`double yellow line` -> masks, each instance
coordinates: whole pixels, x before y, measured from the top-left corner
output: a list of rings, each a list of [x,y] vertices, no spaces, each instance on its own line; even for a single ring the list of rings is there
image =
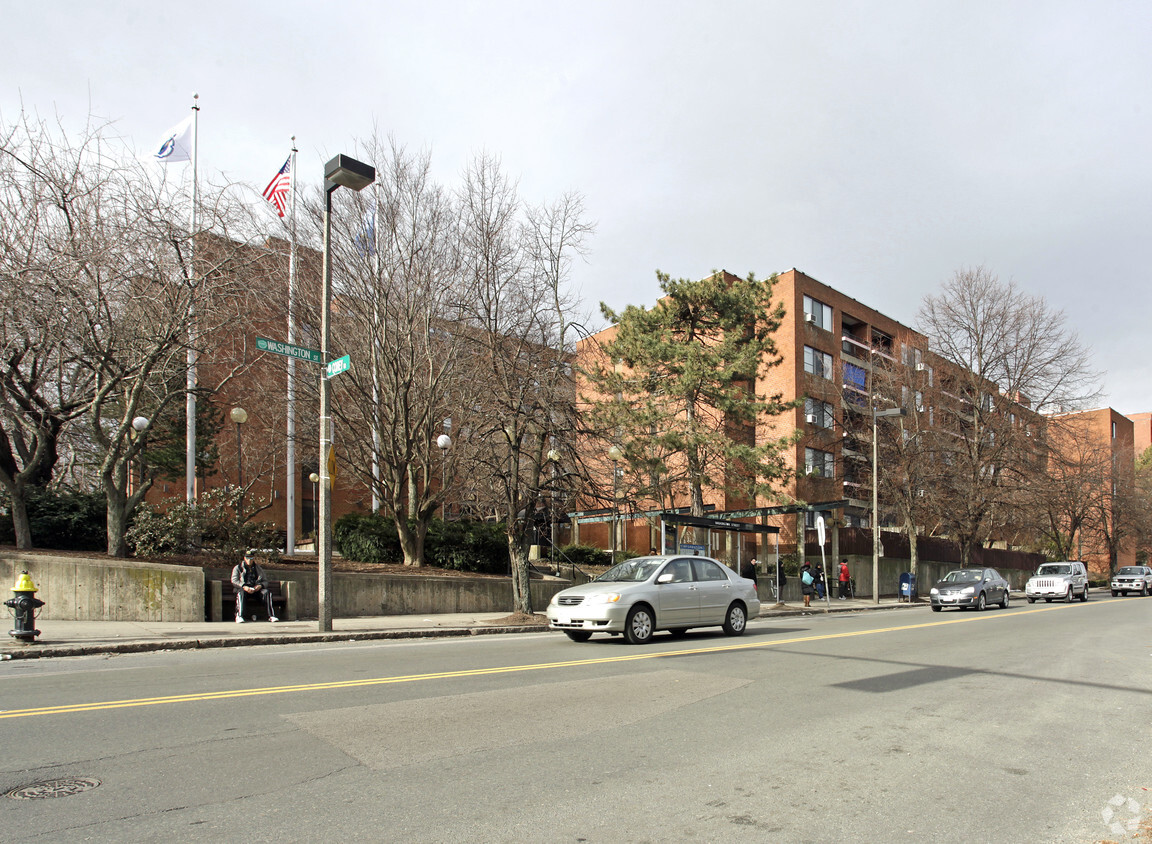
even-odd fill
[[[617,656],[512,666],[505,666],[365,679],[186,694],[156,697],[82,703],[14,710],[0,711],[0,719],[21,718],[89,712],[136,707],[201,702],[237,698],[358,688],[443,679],[474,677],[569,668],[704,654],[758,649],[809,642],[921,629],[982,620],[1015,617],[1025,614],[1058,610],[1064,606],[1048,606],[1014,613],[1010,616],[980,614],[916,624],[857,631],[738,643],[670,651],[645,650]]]

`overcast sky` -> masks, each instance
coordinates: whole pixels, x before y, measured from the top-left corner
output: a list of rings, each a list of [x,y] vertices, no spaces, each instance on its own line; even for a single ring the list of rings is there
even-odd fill
[[[597,228],[587,258],[573,273],[588,311],[656,301],[655,269],[693,279],[720,267],[742,275],[798,269],[910,326],[922,300],[958,269],[980,265],[1064,310],[1104,373],[1105,402],[1126,413],[1152,410],[1152,381],[1148,377],[1149,268],[1152,264],[1152,2],[983,0],[612,2],[308,2],[300,0],[173,3],[1,0],[5,36],[0,54],[0,117],[10,122],[22,107],[79,128],[89,112],[108,119],[142,152],[185,115],[200,93],[200,167],[264,187],[297,139],[302,182],[320,182],[323,161],[377,131],[415,149],[430,149],[438,178],[452,184],[475,152],[496,153],[531,203],[579,191]]]

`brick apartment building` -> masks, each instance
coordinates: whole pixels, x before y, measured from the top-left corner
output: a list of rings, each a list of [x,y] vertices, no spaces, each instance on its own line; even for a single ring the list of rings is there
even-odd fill
[[[926,336],[798,270],[791,269],[778,275],[772,298],[784,306],[785,316],[774,336],[781,363],[763,373],[755,388],[759,394],[780,394],[786,400],[801,400],[795,409],[760,423],[756,440],[779,439],[800,432],[786,459],[792,475],[779,489],[778,501],[751,502],[732,496],[720,479],[708,492],[707,510],[736,520],[753,521],[778,528],[781,546],[794,546],[802,524],[812,528],[818,513],[846,527],[871,527],[870,429],[864,437],[859,434],[873,406],[881,406],[873,396],[873,372],[901,363],[923,374],[924,381],[935,384],[936,399],[954,405],[964,403],[947,364],[930,354]],[[1088,413],[1076,431],[1116,450],[1117,466],[1132,458],[1133,423],[1113,410]],[[622,516],[617,546],[640,552],[661,544],[652,511]],[[576,514],[575,538],[584,543],[611,547],[613,531],[603,509]],[[1031,410],[1025,397],[1005,397],[991,384],[984,389],[1004,405],[1018,425],[1030,426],[1041,437],[1046,421]],[[614,326],[590,338],[581,354],[614,337]],[[1101,549],[1085,542],[1084,557],[1099,568]],[[880,526],[896,527],[881,500]],[[779,502],[802,501],[811,505],[799,512]],[[943,406],[933,424],[948,424]],[[760,552],[754,541],[747,553]]]

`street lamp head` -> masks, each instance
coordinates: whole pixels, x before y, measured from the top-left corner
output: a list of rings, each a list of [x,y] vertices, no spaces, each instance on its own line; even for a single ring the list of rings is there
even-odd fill
[[[442,434],[437,437],[436,442],[437,447],[443,451],[447,451],[451,447],[452,443],[451,437],[446,434]]]
[[[561,460],[561,455],[559,451],[555,449],[550,449],[547,454],[547,459],[553,463],[557,463]]]
[[[134,430],[138,433],[141,433],[147,429],[151,421],[147,417],[141,416],[137,416],[132,420],[131,425]]]
[[[248,415],[245,409],[241,407],[233,407],[230,412],[230,419],[237,424],[244,424],[248,419]]]
[[[618,462],[623,459],[623,453],[619,447],[614,445],[609,448],[607,455],[614,462]]]
[[[315,472],[311,472],[309,476],[310,482],[314,484],[318,483],[320,479],[319,475]]]
[[[326,182],[334,186],[343,186],[358,192],[375,181],[375,168],[343,154],[334,157],[325,164],[324,174]]]

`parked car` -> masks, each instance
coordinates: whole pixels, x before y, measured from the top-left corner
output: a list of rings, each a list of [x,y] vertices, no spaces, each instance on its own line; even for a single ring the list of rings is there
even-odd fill
[[[993,568],[967,568],[951,571],[934,585],[930,591],[931,609],[937,613],[947,606],[968,607],[981,611],[990,603],[996,603],[1002,608],[1008,608],[1010,599],[1008,582]]]
[[[1070,603],[1078,596],[1081,601],[1087,601],[1089,589],[1088,576],[1084,563],[1077,561],[1065,561],[1041,564],[1038,568],[1036,574],[1028,579],[1025,590],[1027,600],[1030,604],[1041,597],[1048,603],[1057,598]]]
[[[645,556],[622,562],[589,583],[559,591],[552,599],[546,612],[551,628],[564,631],[572,641],[585,642],[596,632],[622,634],[632,644],[647,643],[656,630],[668,630],[678,634],[695,627],[721,626],[727,635],[743,635],[748,620],[759,615],[760,604],[754,582],[739,575],[714,559],[703,557],[675,556]]]
[[[1119,594],[1127,595],[1130,591],[1146,597],[1152,590],[1152,567],[1146,566],[1123,566],[1118,569],[1111,579],[1110,584],[1111,593],[1114,598]]]

